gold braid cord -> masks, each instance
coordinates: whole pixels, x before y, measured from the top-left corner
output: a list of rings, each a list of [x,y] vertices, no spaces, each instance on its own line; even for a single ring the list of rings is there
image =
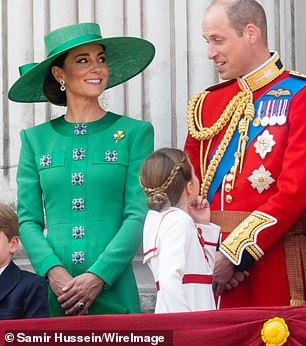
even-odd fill
[[[238,167],[240,163],[240,173],[242,168],[248,135],[249,124],[252,120],[255,112],[254,109],[252,92],[248,90],[243,90],[238,93],[229,103],[217,121],[210,128],[203,127],[202,120],[202,109],[205,98],[209,92],[206,91],[195,96],[190,99],[188,107],[188,127],[190,135],[201,142],[200,153],[200,164],[202,181],[201,186],[201,194],[203,198],[207,198],[208,192],[218,167],[230,142],[238,125],[240,136],[237,151],[235,154],[235,163],[231,170],[235,178]],[[213,137],[220,133],[229,122],[229,125],[224,136],[206,170],[206,164],[208,152]],[[209,140],[205,155],[203,152],[203,145],[205,140]],[[235,179],[233,179],[233,185]]]

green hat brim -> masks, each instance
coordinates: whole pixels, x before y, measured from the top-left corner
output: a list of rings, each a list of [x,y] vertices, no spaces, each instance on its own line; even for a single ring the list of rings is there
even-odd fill
[[[8,97],[11,101],[28,103],[37,102],[48,102],[43,92],[43,84],[48,72],[49,67],[54,60],[69,50],[78,46],[88,44],[100,44],[105,46],[106,59],[106,63],[109,69],[109,77],[106,89],[116,86],[132,78],[144,70],[151,62],[155,54],[155,47],[148,41],[140,38],[132,37],[114,37],[110,38],[106,38],[90,40],[85,43],[73,45],[50,56],[33,67],[16,81],[9,90]]]

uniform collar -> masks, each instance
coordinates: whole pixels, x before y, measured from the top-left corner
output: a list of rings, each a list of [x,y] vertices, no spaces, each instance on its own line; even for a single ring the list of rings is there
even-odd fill
[[[242,77],[237,78],[238,84],[242,90],[248,89],[254,92],[265,86],[274,80],[280,75],[284,72],[284,67],[280,59],[279,55],[276,51],[270,52],[271,57],[262,65],[253,71]]]

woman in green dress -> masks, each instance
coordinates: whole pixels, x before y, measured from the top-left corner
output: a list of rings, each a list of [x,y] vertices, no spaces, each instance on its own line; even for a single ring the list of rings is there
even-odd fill
[[[104,110],[97,99],[106,89],[124,82],[142,71],[153,60],[154,48],[150,42],[139,38],[125,37],[102,38],[99,25],[95,23],[82,23],[64,27],[50,32],[45,37],[47,56],[42,62],[24,65],[20,70],[21,76],[9,90],[9,99],[18,102],[48,102],[66,107],[65,114],[48,122],[21,131],[22,144],[17,173],[19,230],[21,239],[35,271],[49,280],[49,304],[51,316],[94,314],[139,313],[140,309],[137,287],[131,263],[141,241],[143,222],[146,212],[145,198],[138,181],[140,167],[143,161],[153,150],[153,128],[151,124]]]

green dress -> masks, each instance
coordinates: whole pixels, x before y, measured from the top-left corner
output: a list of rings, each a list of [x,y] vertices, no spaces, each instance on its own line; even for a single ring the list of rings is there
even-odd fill
[[[143,222],[147,209],[145,196],[140,187],[138,177],[142,162],[153,150],[153,128],[150,123],[133,119],[109,112],[101,119],[94,122],[75,124],[66,122],[63,116],[49,122],[21,131],[22,145],[17,174],[19,231],[20,237],[35,271],[42,276],[54,266],[64,266],[73,277],[85,272],[94,273],[103,279],[107,285],[89,309],[89,314],[140,313],[140,307],[137,287],[131,263],[142,239]],[[51,316],[63,316],[64,312],[57,301],[56,297],[50,289],[49,302]]]

